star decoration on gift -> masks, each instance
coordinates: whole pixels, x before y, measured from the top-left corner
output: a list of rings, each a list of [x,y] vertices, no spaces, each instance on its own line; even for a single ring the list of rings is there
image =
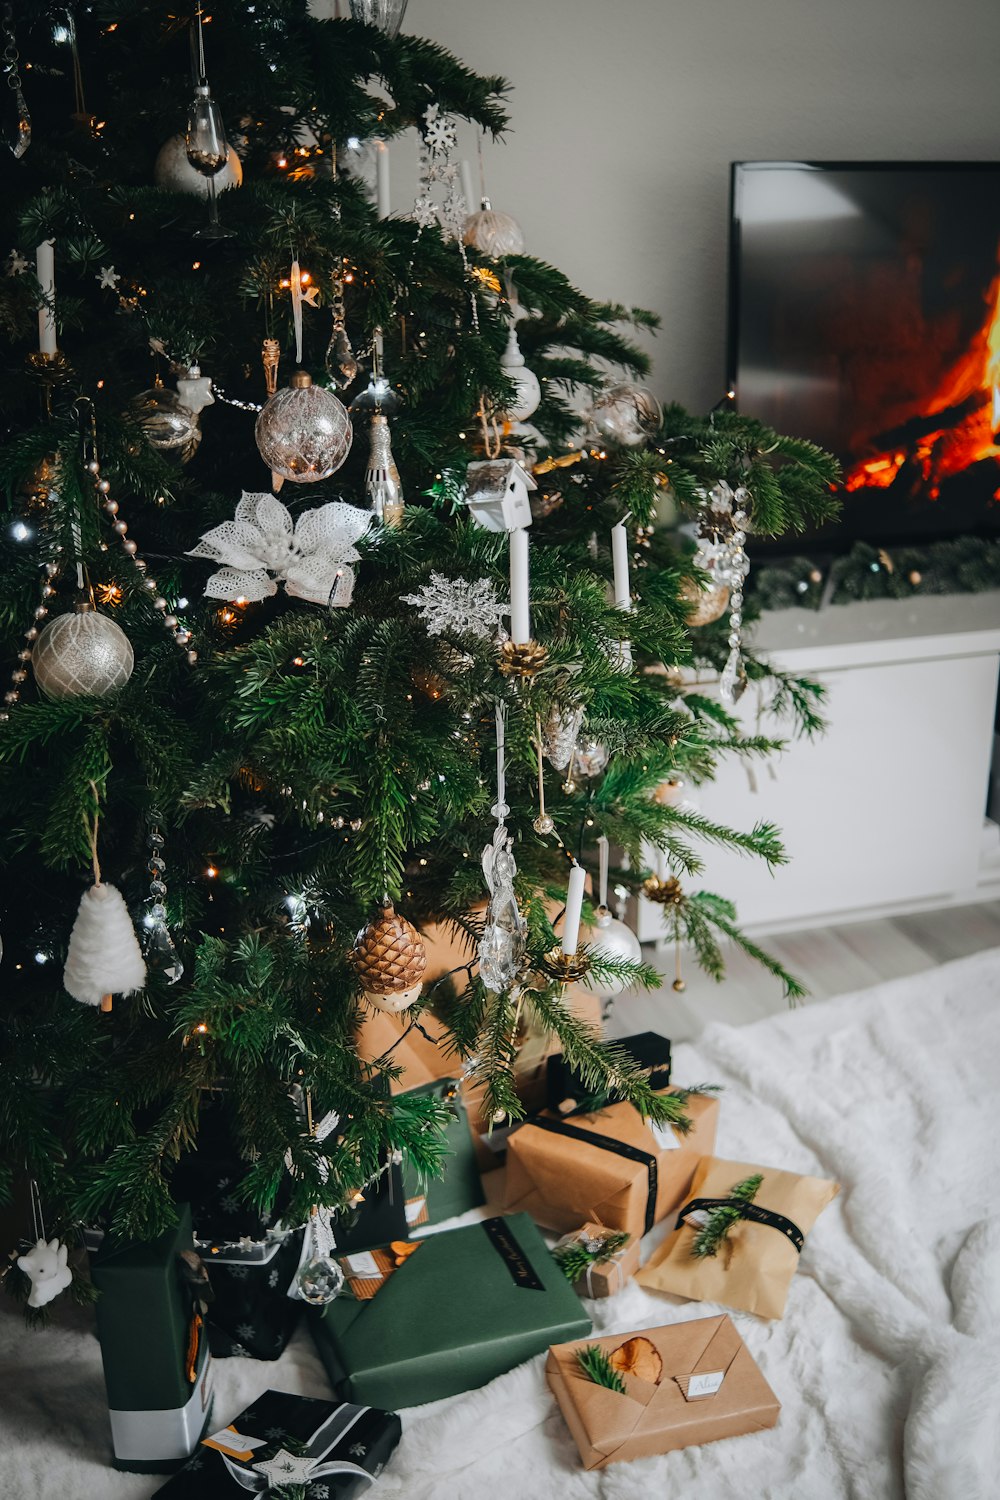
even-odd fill
[[[99,288],[115,291],[118,283],[122,278],[113,266],[104,267],[102,266],[95,277],[99,284]]]
[[[5,275],[9,276],[19,276],[27,270],[29,262],[18,250],[12,248],[7,258]]]
[[[426,109],[425,116],[424,141],[428,150],[434,155],[447,155],[457,145],[457,132],[453,118],[449,115],[441,113],[439,105],[435,102]]]
[[[360,1459],[365,1457],[367,1453],[367,1448],[363,1443],[357,1442],[350,1447],[349,1452],[352,1456]]]
[[[273,1488],[295,1483],[304,1484],[308,1482],[316,1466],[315,1460],[309,1457],[298,1457],[282,1449],[270,1459],[253,1464],[254,1471],[265,1476]]]
[[[246,1323],[237,1324],[236,1333],[238,1338],[244,1342],[248,1342],[256,1337],[256,1331],[253,1325]]]
[[[431,636],[451,633],[475,637],[485,641],[495,636],[507,606],[498,597],[494,584],[488,579],[467,580],[461,577],[452,579],[434,570],[428,582],[417,593],[401,597],[401,602],[415,605]]]
[[[258,602],[278,593],[278,582],[283,582],[288,595],[321,605],[344,608],[352,602],[355,574],[350,564],[361,557],[355,545],[372,523],[372,513],[340,502],[331,502],[317,509],[305,511],[294,521],[288,509],[272,494],[243,492],[233,520],[206,533],[188,556],[209,558],[224,565],[207,580],[206,596],[230,601]]]

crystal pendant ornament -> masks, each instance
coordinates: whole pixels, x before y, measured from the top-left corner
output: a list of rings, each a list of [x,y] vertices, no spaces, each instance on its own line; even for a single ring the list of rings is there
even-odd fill
[[[403,492],[399,473],[393,456],[388,420],[381,412],[374,412],[370,420],[370,452],[364,480],[366,492],[373,512],[385,525],[395,527],[402,523],[404,509]]]
[[[506,830],[505,819],[510,810],[506,800],[505,738],[506,734],[506,706],[498,702],[495,712],[496,732],[497,800],[492,809],[497,824],[491,843],[483,849],[482,868],[490,895],[486,921],[478,949],[480,977],[486,988],[498,994],[507,990],[520,973],[526,946],[527,924],[517,905],[514,883],[517,868],[512,852],[512,838]]]
[[[308,372],[299,370],[293,374],[290,385],[271,396],[256,419],[255,436],[260,456],[277,478],[298,483],[316,483],[328,478],[341,467],[350,450],[353,433],[346,409],[332,393],[314,384]]]
[[[148,970],[161,975],[168,984],[174,984],[183,976],[184,967],[170,934],[164,901],[167,891],[165,880],[166,865],[163,856],[164,837],[158,825],[158,814],[153,814],[154,818],[148,837],[149,853],[147,868],[151,876],[149,891],[150,905],[143,919],[140,947]]]
[[[335,325],[325,359],[325,367],[328,374],[340,390],[344,390],[352,384],[357,377],[359,370],[359,365],[344,326]]]
[[[28,150],[32,139],[31,119],[22,88],[19,70],[19,56],[12,21],[13,11],[10,3],[3,5],[3,30],[4,38],[3,67],[12,107],[11,115],[5,125],[5,138],[15,160],[20,160]]]
[[[582,725],[584,710],[580,706],[567,710],[556,706],[552,708],[542,731],[542,749],[553,768],[558,771],[564,771],[570,763]]]
[[[330,1226],[328,1211],[316,1207],[311,1214],[306,1226],[301,1263],[295,1279],[296,1296],[314,1306],[325,1306],[335,1300],[344,1286],[345,1278],[343,1270],[333,1255],[334,1239]]]
[[[353,20],[375,27],[383,32],[390,40],[398,34],[406,11],[408,0],[350,0],[350,12]]]

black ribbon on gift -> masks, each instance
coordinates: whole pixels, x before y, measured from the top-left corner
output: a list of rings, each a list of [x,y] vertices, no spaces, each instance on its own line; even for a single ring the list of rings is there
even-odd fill
[[[627,1143],[569,1124],[565,1121],[535,1116],[530,1123],[538,1128],[589,1144],[645,1166],[647,1173],[648,1190],[643,1234],[649,1232],[655,1221],[655,1216],[658,1180],[658,1164],[656,1155],[644,1151]]]
[[[503,1260],[514,1283],[519,1289],[544,1290],[544,1286],[506,1219],[502,1217],[494,1217],[483,1221],[482,1226],[494,1247]]]
[[[788,1238],[798,1253],[802,1252],[804,1245],[804,1234],[795,1223],[782,1215],[739,1197],[731,1196],[719,1198],[697,1198],[689,1202],[680,1210],[675,1226],[675,1231],[682,1228],[689,1214],[696,1211],[709,1211],[723,1207],[736,1210],[740,1218],[765,1225],[778,1231]]]

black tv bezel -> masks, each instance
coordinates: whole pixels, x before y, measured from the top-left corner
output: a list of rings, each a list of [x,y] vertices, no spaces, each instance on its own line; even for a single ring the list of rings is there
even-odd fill
[[[730,162],[729,221],[729,240],[727,273],[726,400],[732,410],[739,411],[738,353],[740,305],[739,270],[741,247],[741,220],[737,212],[738,175],[745,170],[809,169],[819,171],[891,171],[900,173],[925,171],[981,171],[992,167],[1000,176],[1000,158],[986,157],[972,160],[843,160],[767,159]],[[829,535],[804,543],[795,537],[785,537],[757,543],[755,550],[764,550],[773,555],[802,551],[805,546],[815,554],[839,555],[849,550],[857,538],[848,539],[837,528]],[[969,533],[943,531],[938,535],[919,538],[878,534],[870,539],[881,544],[919,546]],[[974,531],[970,534],[996,537],[996,529]]]

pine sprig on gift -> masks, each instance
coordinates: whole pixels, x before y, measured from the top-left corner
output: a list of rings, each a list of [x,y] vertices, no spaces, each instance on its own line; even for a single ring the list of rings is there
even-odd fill
[[[627,1231],[617,1231],[608,1234],[597,1241],[584,1236],[569,1244],[554,1249],[552,1254],[567,1280],[573,1284],[584,1275],[590,1266],[602,1264],[611,1259],[627,1244],[631,1237]]]
[[[697,1258],[715,1257],[733,1225],[743,1217],[741,1210],[738,1206],[724,1205],[712,1210],[706,1225],[698,1231],[690,1252]],[[756,1173],[734,1185],[729,1196],[747,1204],[753,1202],[763,1181],[763,1174]]]
[[[612,1365],[607,1354],[598,1345],[588,1345],[577,1352],[577,1361],[585,1376],[595,1383],[621,1394],[627,1394],[626,1389],[621,1377]]]

